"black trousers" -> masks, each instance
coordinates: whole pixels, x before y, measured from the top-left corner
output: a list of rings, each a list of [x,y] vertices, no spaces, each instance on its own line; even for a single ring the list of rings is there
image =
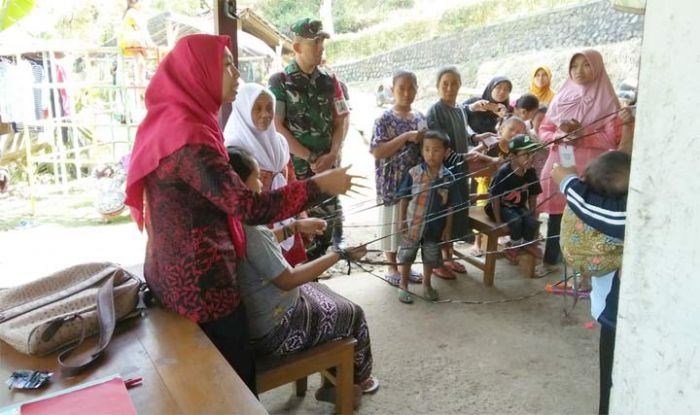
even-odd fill
[[[603,324],[601,327],[599,347],[600,381],[600,389],[599,414],[608,414],[609,408],[610,391],[612,386],[612,374],[615,342],[616,328]]]
[[[610,393],[612,385],[612,376],[616,331],[616,326],[619,298],[620,280],[618,271],[613,279],[611,289],[606,298],[606,305],[598,320],[601,325],[599,348],[600,382],[600,391],[599,414],[608,414],[609,410],[609,405]]]
[[[562,214],[549,214],[549,217],[547,225],[547,239],[545,245],[545,249],[543,262],[552,265],[556,264],[559,258],[560,252],[560,241],[559,237],[561,225]]]
[[[529,210],[525,208],[514,208],[502,206],[501,209],[501,219],[506,222],[509,229],[511,240],[516,241],[523,239],[526,241],[530,241],[534,240],[536,236],[535,233],[538,223]],[[493,219],[494,218],[492,208],[487,210],[487,214]],[[487,205],[488,209],[492,205]]]
[[[245,309],[242,304],[232,313],[219,319],[209,322],[199,324],[200,327],[229,363],[234,369],[253,394],[257,397],[256,383],[255,354],[250,342]]]

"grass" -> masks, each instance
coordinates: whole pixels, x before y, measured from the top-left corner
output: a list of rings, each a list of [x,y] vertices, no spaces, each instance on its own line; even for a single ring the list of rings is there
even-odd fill
[[[92,217],[74,218],[67,216],[41,215],[34,216],[3,218],[0,222],[0,232],[13,230],[25,226],[30,227],[47,224],[59,225],[63,227],[72,228],[98,226],[108,226],[132,222],[131,217],[127,214],[122,214],[107,221],[103,221],[100,217]]]
[[[0,203],[2,207],[2,214],[0,220],[0,231],[7,231],[18,228],[47,224],[52,224],[73,228],[78,227],[117,224],[130,222],[131,218],[127,210],[105,222],[94,205],[96,196],[94,189],[89,186],[89,182],[82,184],[74,184],[66,193],[62,192],[60,187],[55,185],[36,185],[34,209],[28,195],[28,191],[24,182],[15,183],[15,189],[0,197]]]
[[[400,26],[378,31],[340,36],[328,43],[326,50],[330,61],[336,64],[358,60],[441,35],[456,33],[467,29],[510,20],[519,15],[525,15],[544,11],[555,7],[573,4],[582,3],[582,0],[487,0],[481,3],[449,10],[442,15],[438,21],[432,20],[421,20],[409,21]]]

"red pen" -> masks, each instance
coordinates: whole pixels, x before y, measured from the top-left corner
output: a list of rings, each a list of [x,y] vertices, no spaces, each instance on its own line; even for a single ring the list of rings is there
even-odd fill
[[[143,377],[138,377],[134,378],[131,378],[124,380],[125,387],[128,389],[133,388],[133,387],[142,385],[143,381]]]

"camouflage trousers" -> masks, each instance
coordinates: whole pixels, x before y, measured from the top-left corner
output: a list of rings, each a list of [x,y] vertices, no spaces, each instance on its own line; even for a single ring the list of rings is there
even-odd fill
[[[327,227],[324,234],[316,236],[307,247],[306,251],[309,262],[324,255],[331,244],[336,244],[341,242],[343,237],[343,227],[342,229],[343,216],[342,207],[338,197],[332,197],[306,210],[309,217],[325,219],[327,223]],[[305,168],[298,168],[300,163],[295,163],[295,171],[297,179],[302,180],[311,178],[315,175],[307,163],[303,163]]]

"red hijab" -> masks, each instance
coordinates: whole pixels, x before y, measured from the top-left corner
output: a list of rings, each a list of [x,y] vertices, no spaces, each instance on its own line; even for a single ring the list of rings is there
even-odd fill
[[[130,206],[132,216],[142,231],[144,222],[144,178],[157,168],[161,160],[185,146],[191,144],[203,144],[211,147],[228,160],[221,129],[218,123],[218,113],[221,103],[224,48],[230,45],[229,37],[224,36],[197,34],[181,38],[160,64],[145,93],[146,116],[138,128],[129,166],[125,203]],[[245,256],[244,232],[240,223],[229,216],[229,226],[238,256]]]

